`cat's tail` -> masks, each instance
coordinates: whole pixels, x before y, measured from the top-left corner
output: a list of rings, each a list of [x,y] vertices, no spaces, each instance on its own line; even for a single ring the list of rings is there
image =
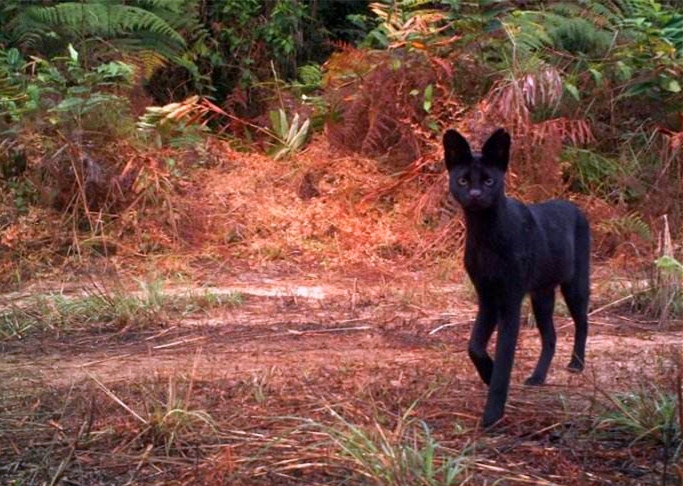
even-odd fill
[[[575,228],[575,256],[576,272],[580,275],[578,281],[585,285],[589,291],[590,264],[591,244],[591,235],[589,222],[584,214],[579,211]]]
[[[575,332],[574,347],[569,367],[570,371],[582,371],[585,364],[585,350],[588,331],[588,312],[590,292],[590,251],[591,239],[589,223],[584,214],[579,211],[575,225],[575,264],[574,275],[571,281],[561,285],[561,289],[571,315],[575,324]]]

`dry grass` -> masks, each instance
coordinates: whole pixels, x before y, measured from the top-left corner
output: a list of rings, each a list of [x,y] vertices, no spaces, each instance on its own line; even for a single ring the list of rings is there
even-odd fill
[[[493,434],[482,434],[476,426],[486,394],[466,356],[465,345],[474,307],[459,291],[440,297],[435,288],[415,292],[409,283],[390,282],[369,287],[366,283],[319,301],[291,296],[251,297],[238,307],[217,307],[205,318],[188,325],[178,322],[160,332],[139,331],[123,340],[75,329],[67,341],[49,336],[1,343],[7,364],[0,368],[0,475],[27,485],[72,481],[90,484],[375,484],[382,485],[439,484],[489,484],[498,480],[508,484],[674,484],[681,472],[673,460],[678,442],[670,441],[666,452],[656,433],[638,438],[642,431],[621,420],[618,431],[610,426],[620,410],[639,417],[652,417],[650,401],[626,402],[623,397],[644,383],[675,401],[675,378],[680,371],[675,334],[648,334],[613,317],[594,316],[588,369],[584,377],[567,374],[560,368],[572,349],[567,317],[558,317],[558,354],[549,387],[531,389],[517,384],[533,368],[538,346],[536,332],[523,329],[505,424]]]
[[[435,375],[423,368],[379,369],[372,384],[352,383],[356,370],[308,374],[305,379],[279,376],[257,384],[249,379],[200,381],[174,378],[105,385],[92,379],[69,389],[52,389],[13,398],[13,412],[2,416],[3,475],[29,485],[66,478],[91,484],[367,484],[390,485],[427,484],[482,484],[493,481],[515,484],[569,485],[590,482],[621,484],[673,484],[681,471],[670,463],[665,482],[661,446],[646,440],[632,445],[633,435],[610,433],[607,421],[600,421],[595,429],[589,390],[567,388],[559,395],[551,390],[511,400],[509,414],[526,417],[491,436],[483,436],[472,427],[484,396],[476,383]],[[405,385],[396,386],[389,377],[402,375]],[[445,481],[449,471],[454,482]]]
[[[225,259],[244,259],[252,269],[267,265],[297,266],[302,269],[313,268],[320,270],[377,271],[391,273],[391,265],[411,263],[429,253],[434,238],[443,238],[443,232],[451,229],[446,220],[426,224],[415,217],[421,180],[401,185],[400,189],[390,189],[397,182],[394,176],[383,173],[371,159],[331,154],[324,141],[317,140],[294,160],[274,161],[264,156],[231,152],[226,146],[224,170],[200,174],[195,182],[200,191],[192,202],[194,206],[192,213],[202,215],[197,241],[202,246],[194,248],[203,254]],[[446,244],[442,240],[437,252],[456,251],[457,239]],[[314,197],[302,196],[300,188],[304,184],[315,187]],[[447,195],[443,189],[432,198],[445,200]]]

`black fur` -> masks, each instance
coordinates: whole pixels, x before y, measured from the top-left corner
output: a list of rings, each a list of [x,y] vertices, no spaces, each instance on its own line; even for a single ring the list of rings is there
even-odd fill
[[[479,308],[469,344],[469,354],[481,378],[490,387],[481,424],[488,428],[503,417],[520,324],[520,308],[524,295],[530,293],[532,306],[542,341],[542,351],[535,370],[525,383],[529,385],[543,385],[555,350],[556,338],[553,320],[555,288],[560,287],[575,325],[574,347],[569,369],[576,372],[583,370],[588,326],[587,314],[589,297],[590,231],[586,218],[576,206],[565,200],[555,200],[537,204],[526,205],[505,195],[505,174],[509,160],[510,136],[500,128],[487,140],[479,154],[471,152],[468,142],[455,130],[446,131],[443,140],[450,191],[464,209],[466,228],[465,267],[476,289]],[[497,325],[498,335],[494,361],[487,352],[487,345]]]

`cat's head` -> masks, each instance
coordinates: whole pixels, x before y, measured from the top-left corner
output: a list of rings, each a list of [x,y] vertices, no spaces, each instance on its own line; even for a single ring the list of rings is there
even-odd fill
[[[462,206],[466,210],[477,211],[492,207],[504,194],[504,181],[509,159],[510,145],[511,141],[508,133],[502,128],[495,131],[484,144],[481,152],[472,152],[466,139],[456,130],[450,129],[445,132],[443,139],[445,162],[449,175],[449,188],[454,197]]]

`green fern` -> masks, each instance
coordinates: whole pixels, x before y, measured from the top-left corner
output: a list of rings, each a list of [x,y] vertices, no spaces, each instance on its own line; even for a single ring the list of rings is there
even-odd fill
[[[643,220],[641,215],[638,212],[634,211],[623,216],[606,220],[598,224],[598,227],[604,231],[613,233],[620,237],[627,237],[634,234],[647,241],[652,240],[652,233],[648,224]]]
[[[564,149],[561,157],[566,166],[565,172],[575,189],[586,193],[607,196],[618,187],[621,179],[627,168],[619,160],[601,155],[590,150],[569,146]]]
[[[310,64],[302,66],[298,69],[298,76],[301,81],[305,87],[310,88],[320,88],[323,79],[321,66],[317,64]]]
[[[513,39],[522,52],[528,54],[550,47],[563,50],[572,53],[581,53],[593,55],[602,55],[610,46],[614,35],[611,21],[606,29],[604,18],[587,13],[575,5],[558,4],[546,11],[523,11],[511,16],[508,25],[508,34],[512,33]]]
[[[562,2],[552,3],[541,10],[518,11],[507,18],[508,34],[512,33],[516,44],[523,52],[529,54],[540,50],[545,47],[552,47],[574,54],[582,54],[594,57],[600,57],[613,47],[618,38],[625,42],[644,36],[643,29],[652,28],[659,32],[662,39],[674,46],[680,52],[683,48],[683,15],[671,11],[663,12],[659,4],[650,0],[613,0],[609,2],[602,2],[591,0],[583,2]]]
[[[36,48],[43,42],[56,36],[64,42],[87,39],[98,39],[110,42],[122,41],[120,46],[130,49],[148,49],[152,44],[169,57],[179,54],[185,47],[185,41],[180,33],[158,14],[140,7],[101,1],[95,1],[87,3],[67,2],[52,6],[26,6],[8,25],[11,37],[25,47]],[[166,3],[148,0],[147,4],[158,7],[174,6],[175,2]],[[173,13],[172,9],[166,13]]]

